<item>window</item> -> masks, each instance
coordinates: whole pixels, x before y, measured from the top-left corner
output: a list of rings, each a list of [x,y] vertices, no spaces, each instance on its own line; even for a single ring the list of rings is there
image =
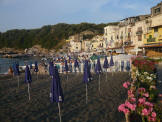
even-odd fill
[[[116,38],[119,39],[119,38],[118,34]]]
[[[153,38],[152,37],[152,35],[149,35],[149,39]]]
[[[113,36],[111,36],[111,40],[113,40]]]
[[[138,35],[138,41],[142,41],[142,35]]]
[[[155,11],[155,13],[160,13],[160,8],[157,8],[153,11]]]
[[[158,32],[158,27],[155,27],[154,30],[154,32]]]
[[[138,27],[137,31],[142,31],[142,27]]]

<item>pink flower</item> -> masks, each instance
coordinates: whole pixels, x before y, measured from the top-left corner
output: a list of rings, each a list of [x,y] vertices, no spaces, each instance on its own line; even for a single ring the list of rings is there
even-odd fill
[[[152,112],[151,116],[154,118],[156,118],[156,113],[154,112]]]
[[[156,120],[156,118],[153,118],[149,116],[148,119],[150,121],[151,121],[155,122]]]
[[[134,98],[134,95],[132,90],[128,90],[128,97],[132,98],[133,96]]]
[[[124,110],[125,108],[125,104],[121,104],[118,108],[119,113],[120,112]]]
[[[127,89],[130,84],[130,82],[125,82],[124,84],[123,82],[123,86],[125,89],[126,87]]]
[[[136,105],[134,104],[129,103],[131,102],[126,101],[125,104],[125,106],[129,108],[133,111],[135,111],[136,107]]]
[[[140,93],[144,93],[146,91],[145,88],[139,88],[138,91]]]
[[[146,99],[144,98],[139,98],[139,100],[138,100],[140,104],[144,104]]]
[[[142,111],[142,115],[147,116],[148,116],[149,112],[145,107]]]
[[[130,113],[131,112],[127,109],[125,109],[122,111],[126,114]]]
[[[144,103],[146,106],[153,107],[153,104],[149,102],[146,102]]]
[[[152,106],[151,108],[150,106],[148,110],[149,112],[150,114],[153,110]]]
[[[133,97],[130,99],[131,102],[135,102],[136,100],[137,99]]]
[[[149,97],[149,94],[148,93],[144,93],[143,96],[148,97]]]

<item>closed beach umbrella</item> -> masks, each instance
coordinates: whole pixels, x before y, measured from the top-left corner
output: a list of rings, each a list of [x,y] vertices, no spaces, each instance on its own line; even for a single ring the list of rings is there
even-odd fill
[[[30,99],[30,85],[32,81],[32,79],[30,71],[28,65],[26,65],[25,72],[25,83],[29,84],[28,85],[28,89],[29,101]]]
[[[49,75],[52,76],[54,75],[54,67],[53,62],[49,62]]]
[[[110,60],[110,65],[112,71],[112,68],[114,65],[113,57],[112,54]],[[113,71],[112,74],[113,76]]]
[[[126,68],[126,69],[129,73],[130,69],[130,61],[127,61]]]
[[[103,71],[102,70],[100,62],[100,57],[99,59],[98,57],[97,62],[95,69],[95,71],[98,75],[99,74]]]
[[[20,73],[19,68],[19,64],[18,63],[14,63],[13,66],[13,70],[14,76],[17,76],[18,80],[18,89],[19,87],[19,77]]]
[[[36,62],[35,60],[35,65],[34,72],[36,72],[37,78],[38,81],[38,76],[37,72],[39,71],[38,66],[37,60]]]
[[[65,70],[67,77],[67,82],[68,80],[68,74],[67,74],[69,69],[68,66],[67,60],[65,60]]]
[[[105,68],[106,70],[106,82],[107,80],[107,70],[109,68],[108,59],[107,61],[107,56],[105,56],[105,58],[103,68]]]
[[[95,70],[96,72],[99,76],[99,92],[100,90],[100,74],[102,71],[100,61],[100,57],[99,59],[98,57],[96,66]]]
[[[87,105],[88,97],[88,90],[87,85],[89,81],[90,83],[91,76],[89,68],[88,62],[89,61],[85,60],[84,68],[83,81],[86,85],[86,103]]]
[[[51,86],[51,90],[50,95],[52,104],[53,102],[57,102],[58,104],[59,112],[60,122],[61,122],[61,113],[60,106],[60,102],[63,102],[64,100],[64,98],[61,86],[60,79],[57,67],[55,65],[54,68],[54,74],[52,78]]]
[[[107,61],[107,56],[105,56],[105,58],[103,68],[105,68],[105,69],[109,68],[108,59]]]
[[[110,65],[110,66],[114,66],[113,56],[111,54]]]
[[[75,59],[74,64],[75,71],[76,73],[76,68],[79,68],[79,64],[77,60],[78,59]]]
[[[121,61],[121,71],[124,71],[124,61]]]
[[[68,66],[67,60],[65,60],[65,70],[67,73],[69,69]]]

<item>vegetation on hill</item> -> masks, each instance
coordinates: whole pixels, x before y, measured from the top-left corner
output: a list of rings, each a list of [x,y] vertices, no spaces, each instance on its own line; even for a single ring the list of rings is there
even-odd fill
[[[48,25],[38,29],[34,29],[24,30],[26,29],[18,30],[19,29],[10,30],[6,32],[2,33],[0,31],[0,48],[7,47],[18,49],[23,49],[32,47],[34,45],[38,44],[42,46],[44,48],[48,49],[61,47],[63,44],[62,42],[70,36],[84,31],[91,31],[95,33],[95,35],[99,34],[103,34],[104,29],[103,28],[108,25],[117,24],[119,23],[98,24],[84,23],[77,24],[73,24],[59,23],[60,24],[52,25]],[[90,37],[85,37],[88,38],[92,38]],[[61,46],[60,44],[58,43],[61,43]]]

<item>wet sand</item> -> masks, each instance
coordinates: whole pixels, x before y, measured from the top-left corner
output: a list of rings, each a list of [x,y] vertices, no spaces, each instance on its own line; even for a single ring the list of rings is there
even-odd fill
[[[62,122],[124,122],[125,118],[123,113],[118,112],[118,106],[125,101],[127,97],[126,90],[122,87],[122,83],[129,79],[128,73],[121,72],[117,72],[112,74],[108,72],[108,81],[105,80],[105,74],[101,74],[101,91],[99,94],[98,87],[98,76],[93,73],[93,79],[88,85],[88,104],[86,104],[85,93],[86,95],[85,84],[82,82],[83,76],[82,74],[77,74],[73,73],[68,75],[69,77],[67,82],[66,75],[60,74],[61,79],[65,102],[61,104]],[[39,75],[38,81],[35,75],[32,77],[33,81],[31,85],[31,100],[29,101],[28,99],[27,86],[24,82],[24,74],[22,74],[20,78],[20,87],[18,90],[17,83],[17,77],[13,78],[12,76],[0,76],[0,122],[6,122],[10,121],[15,122],[29,122],[33,121],[44,122],[59,122],[59,119],[57,103],[51,103],[49,98],[51,79],[48,75]]]

